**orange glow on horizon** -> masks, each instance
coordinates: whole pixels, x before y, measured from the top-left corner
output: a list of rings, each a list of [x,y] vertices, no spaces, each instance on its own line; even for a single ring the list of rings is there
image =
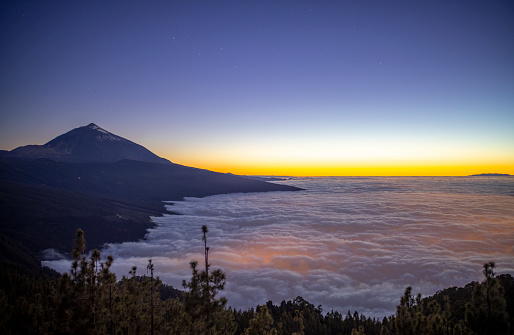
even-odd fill
[[[484,146],[481,142],[473,141],[464,143],[439,140],[407,139],[395,138],[389,139],[357,137],[330,140],[320,135],[322,139],[314,138],[282,138],[276,139],[264,137],[260,140],[245,140],[223,143],[212,143],[200,146],[183,146],[173,147],[172,151],[163,144],[158,154],[162,157],[168,157],[173,162],[193,167],[224,173],[243,175],[323,176],[465,176],[484,173],[514,174],[514,156],[511,144],[507,143],[494,146]]]
[[[482,165],[477,164],[463,165],[429,165],[399,164],[381,165],[377,164],[373,165],[362,165],[352,164],[337,166],[333,165],[319,166],[305,164],[307,165],[255,165],[232,163],[234,164],[225,164],[217,162],[210,162],[206,165],[204,161],[190,164],[184,163],[183,165],[191,166],[203,169],[224,173],[230,173],[238,175],[261,175],[294,176],[298,177],[307,176],[397,176],[466,176],[484,173],[497,173],[514,175],[514,164],[504,165],[500,164]]]

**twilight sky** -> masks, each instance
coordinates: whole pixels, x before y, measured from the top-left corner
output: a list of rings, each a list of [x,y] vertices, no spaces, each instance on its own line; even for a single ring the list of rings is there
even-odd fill
[[[116,134],[129,139],[176,163],[224,172],[252,174],[327,175],[462,175],[485,172],[514,173],[514,5],[508,1],[203,1],[44,1],[13,1],[0,3],[0,149],[10,150],[21,145],[42,144],[67,131],[92,122]]]

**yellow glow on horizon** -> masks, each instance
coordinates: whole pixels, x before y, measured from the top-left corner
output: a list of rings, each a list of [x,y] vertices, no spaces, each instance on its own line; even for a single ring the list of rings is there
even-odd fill
[[[203,164],[199,161],[192,164],[183,164],[186,165],[223,173],[231,173],[239,175],[266,175],[289,176],[466,176],[475,174],[488,173],[514,174],[514,164],[460,164],[450,165],[425,163],[424,165],[420,164],[407,163],[401,164],[376,164],[365,163],[359,164],[355,163],[349,164],[330,164],[322,165],[312,164],[296,165],[278,164],[246,164],[234,162],[223,163],[221,162],[210,162],[210,164]]]
[[[160,154],[175,163],[218,172],[242,175],[322,176],[465,176],[474,174],[491,173],[514,174],[514,153],[507,147],[483,147],[478,143],[459,145],[442,141],[429,143],[415,140],[409,141],[389,140],[335,141],[300,140],[295,142],[288,140],[273,142],[268,139],[257,141],[236,143],[232,145],[212,142],[198,149],[182,147],[174,148],[174,153]],[[353,146],[348,143],[358,143]]]

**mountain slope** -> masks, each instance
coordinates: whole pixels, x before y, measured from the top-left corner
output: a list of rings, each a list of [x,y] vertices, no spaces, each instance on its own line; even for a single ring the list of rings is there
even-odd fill
[[[111,133],[101,128],[93,123],[77,128],[59,136],[43,145],[30,145],[17,148],[7,153],[3,156],[18,158],[30,159],[45,158],[65,162],[114,162],[125,159],[166,164],[170,162],[154,154],[143,146]]]
[[[0,159],[0,232],[12,246],[18,243],[36,253],[44,249],[53,248],[65,253],[71,249],[74,232],[77,228],[82,228],[88,237],[88,249],[101,247],[104,243],[138,240],[153,226],[149,216],[157,216],[165,212],[163,201],[181,200],[185,197],[201,197],[218,194],[241,192],[294,191],[299,188],[178,165],[156,156],[144,147],[108,132],[95,125],[91,124],[70,131],[41,146],[21,147],[9,152],[3,152]]]
[[[241,192],[293,191],[300,190],[291,186],[275,184],[172,164],[163,164],[124,160],[113,163],[73,163],[57,162],[46,159],[27,160],[0,158],[0,213],[0,231],[18,240],[34,252],[49,248],[53,248],[66,253],[72,248],[72,237],[77,228],[82,228],[88,235],[88,248],[99,248],[105,243],[137,240],[145,235],[147,229],[153,226],[149,216],[159,216],[166,211],[163,201],[174,201],[181,200],[185,197],[201,197],[218,194]]]
[[[173,164],[162,164],[128,160],[124,160],[112,163],[74,163],[58,162],[46,159],[26,160],[0,158],[0,181],[51,188],[100,196],[115,200],[131,198],[149,202],[172,200],[180,200],[186,197],[201,197],[218,194],[244,192],[295,191],[300,189],[290,186],[271,183],[238,176],[225,174]],[[161,204],[154,208],[163,208]]]

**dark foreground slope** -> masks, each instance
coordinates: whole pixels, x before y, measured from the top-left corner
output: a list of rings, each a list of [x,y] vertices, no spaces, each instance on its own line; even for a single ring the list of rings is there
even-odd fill
[[[164,164],[125,160],[112,163],[74,163],[58,162],[47,159],[27,160],[0,158],[0,225],[2,233],[18,241],[34,252],[49,248],[54,248],[64,252],[71,250],[72,242],[70,238],[79,227],[85,231],[88,237],[88,248],[98,247],[107,242],[117,242],[135,240],[143,237],[147,229],[151,227],[150,216],[159,215],[165,211],[163,200],[180,200],[186,197],[201,197],[218,194],[241,192],[293,191],[299,188],[275,184],[173,164]]]

